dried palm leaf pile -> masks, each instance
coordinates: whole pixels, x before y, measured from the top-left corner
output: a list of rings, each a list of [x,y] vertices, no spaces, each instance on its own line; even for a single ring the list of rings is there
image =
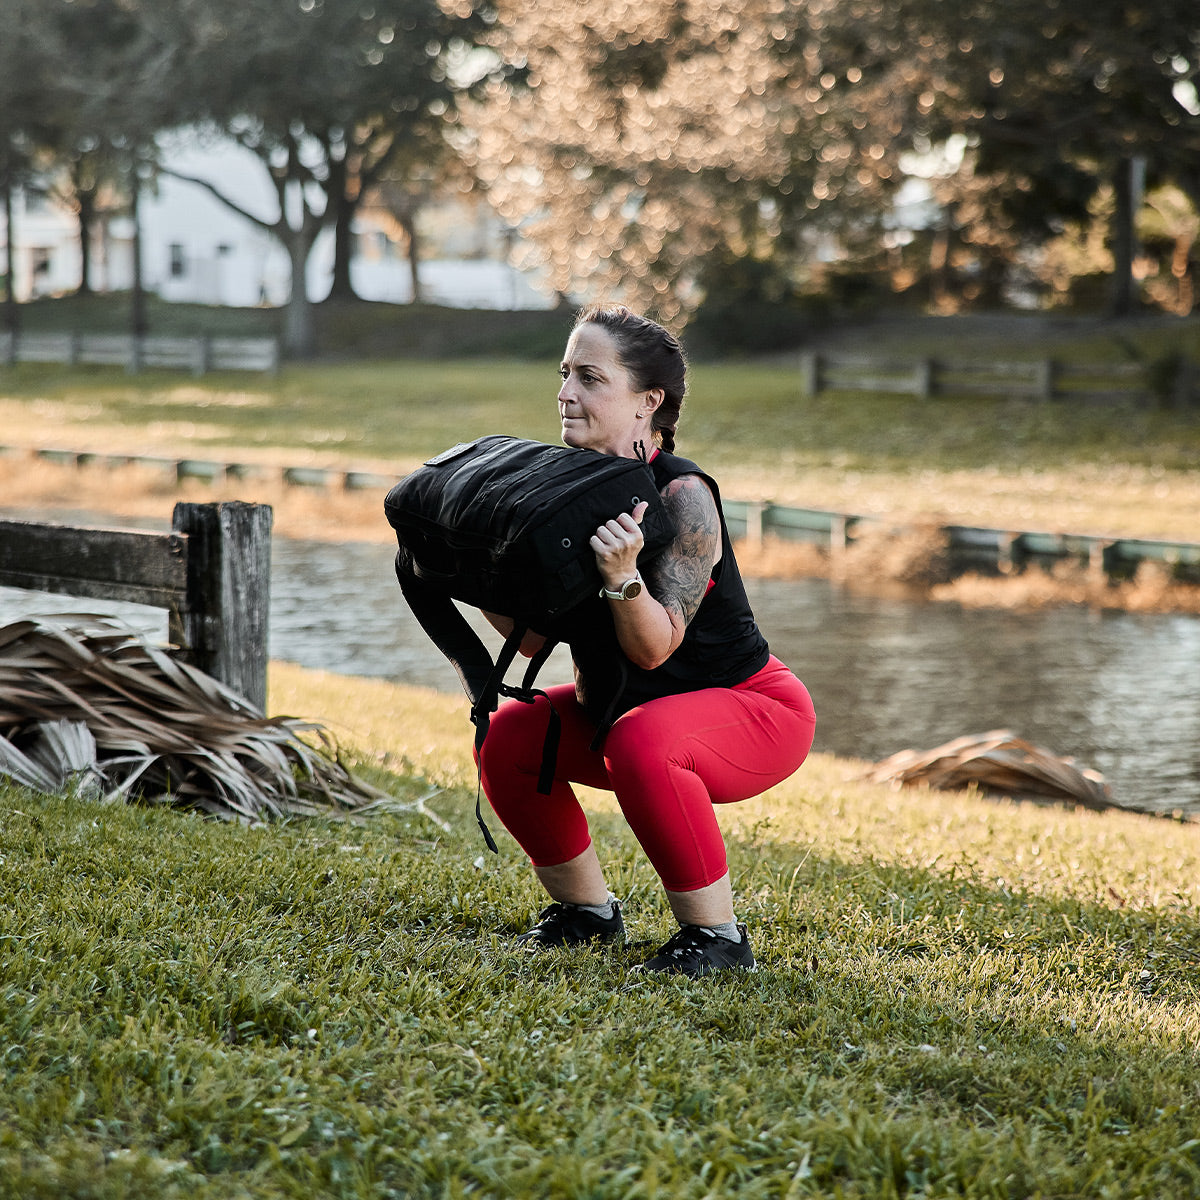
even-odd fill
[[[287,717],[267,718],[223,684],[151,645],[121,623],[107,617],[82,616],[26,619],[0,628],[0,775],[39,790],[55,792],[73,785],[90,794],[110,800],[133,799],[197,809],[222,818],[250,822],[285,816],[359,810],[390,797],[357,778],[339,760],[332,739],[321,726]]]
[[[1072,761],[1021,739],[1008,730],[997,730],[982,734],[965,736],[924,752],[903,750],[875,764],[867,776],[874,782],[889,782],[897,786],[923,785],[942,790],[962,789],[973,783],[986,790],[1014,797],[1042,797],[1074,803],[1098,810],[1114,807],[1110,789],[1096,770],[1077,768]]]

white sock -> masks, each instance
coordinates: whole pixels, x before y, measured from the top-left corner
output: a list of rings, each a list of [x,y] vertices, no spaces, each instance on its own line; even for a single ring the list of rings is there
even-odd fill
[[[592,905],[576,904],[572,906],[592,914],[603,919],[611,919],[614,915],[614,905],[617,899],[610,891],[607,901],[601,905]]]
[[[743,940],[735,918],[730,922],[702,927],[705,931],[722,938],[739,943]]]

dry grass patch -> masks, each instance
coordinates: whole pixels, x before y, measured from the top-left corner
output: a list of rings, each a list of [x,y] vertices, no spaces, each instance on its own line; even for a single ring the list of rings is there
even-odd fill
[[[272,468],[264,479],[177,480],[175,470],[134,464],[112,467],[96,465],[70,466],[21,456],[0,458],[0,505],[12,511],[26,514],[41,510],[46,520],[72,520],[71,512],[90,512],[113,517],[158,522],[167,528],[176,502],[209,503],[232,500],[271,505],[273,512],[273,532],[278,536],[333,541],[390,541],[394,536],[383,515],[383,489],[345,490],[339,487],[292,486],[283,481],[281,468]]]
[[[835,552],[813,543],[787,541],[770,535],[757,544],[742,539],[737,546],[738,563],[746,577],[778,579],[829,578],[849,587],[903,591],[905,595],[967,605],[1018,609],[1067,604],[1145,612],[1200,613],[1200,588],[1175,581],[1161,564],[1144,563],[1134,580],[1115,585],[1075,564],[1062,564],[1048,572],[1035,567],[1013,576],[990,578],[974,574],[951,578],[939,525],[947,518],[917,512],[906,527],[869,526],[843,551]],[[284,483],[281,467],[265,468],[265,478],[176,481],[175,471],[132,464],[117,467],[63,465],[25,455],[0,456],[0,506],[32,519],[74,521],[78,512],[110,514],[112,518],[154,522],[166,529],[174,503],[237,500],[271,505],[276,536],[316,540],[390,543],[394,536],[383,515],[384,488],[351,490],[336,486],[300,486]]]
[[[1200,586],[1174,580],[1168,567],[1158,563],[1143,562],[1132,580],[1111,582],[1102,574],[1075,563],[1061,563],[1048,571],[1034,566],[1012,576],[988,577],[970,573],[932,587],[929,592],[929,599],[959,603],[965,606],[1028,610],[1066,605],[1147,613],[1200,615]]]

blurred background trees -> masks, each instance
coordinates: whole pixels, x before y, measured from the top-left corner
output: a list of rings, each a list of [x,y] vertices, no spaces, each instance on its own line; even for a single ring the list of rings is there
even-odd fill
[[[251,210],[214,178],[193,181],[285,245],[293,269],[286,342],[298,354],[312,341],[304,265],[321,229],[336,231],[331,297],[349,298],[354,217],[366,199],[390,207],[408,242],[416,286],[420,211],[447,189],[476,188],[514,231],[513,254],[565,298],[616,294],[669,320],[696,320],[716,338],[751,349],[793,342],[812,321],[887,303],[945,312],[1001,305],[1084,305],[1103,281],[1103,308],[1118,315],[1149,304],[1181,314],[1193,308],[1200,206],[1200,11],[1192,0],[961,0],[679,0],[159,0],[0,0],[0,189],[55,188],[78,213],[86,292],[89,236],[105,211],[135,212],[139,190],[177,166],[166,151],[173,131],[231,139],[257,156],[276,202],[271,211]]]
[[[352,223],[361,202],[384,178],[439,164],[444,154],[444,136],[458,98],[471,84],[453,67],[465,59],[482,26],[476,7],[466,3],[459,14],[445,10],[434,0],[373,0],[369,3],[335,3],[331,0],[209,0],[201,4],[164,0],[181,18],[181,43],[187,47],[180,78],[195,123],[228,137],[257,156],[276,193],[276,211],[265,215],[242,206],[216,180],[192,180],[278,239],[288,252],[293,282],[285,341],[294,354],[312,342],[312,330],[305,268],[318,234],[325,225],[335,229],[333,296],[352,297],[349,268]]]

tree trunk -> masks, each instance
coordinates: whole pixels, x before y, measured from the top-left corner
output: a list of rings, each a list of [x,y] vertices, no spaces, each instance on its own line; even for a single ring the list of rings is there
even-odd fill
[[[95,213],[95,192],[89,189],[77,189],[76,196],[78,204],[78,223],[81,258],[81,268],[80,281],[76,294],[80,296],[89,296],[93,294],[92,279],[93,240],[92,236]]]
[[[420,247],[416,227],[415,212],[406,212],[398,215],[398,219],[405,233],[407,241],[407,256],[409,265],[412,295],[410,300],[414,304],[421,303],[423,299],[419,269],[420,259]]]
[[[333,161],[331,165],[331,176],[326,193],[334,207],[334,252],[332,280],[329,298],[337,300],[353,300],[358,298],[353,288],[350,269],[354,246],[352,229],[353,219],[357,209],[357,201],[347,194],[347,173],[344,161]]]
[[[1177,297],[1175,310],[1178,315],[1189,316],[1194,305],[1194,287],[1190,272],[1190,261],[1191,249],[1196,240],[1195,233],[1190,228],[1186,233],[1176,237],[1172,257],[1172,274],[1177,282]]]
[[[951,309],[951,296],[949,274],[951,223],[949,213],[944,211],[938,224],[934,230],[930,248],[930,297],[934,312],[945,312]]]
[[[4,322],[6,330],[15,336],[19,332],[20,318],[15,289],[15,235],[12,188],[11,180],[5,179],[3,186],[3,198],[6,234],[6,255],[4,313]]]
[[[1132,165],[1129,159],[1123,158],[1118,161],[1113,177],[1115,204],[1112,231],[1112,249],[1114,260],[1110,305],[1110,315],[1115,316],[1127,316],[1132,312],[1134,300],[1133,261],[1135,240]]]
[[[296,358],[309,358],[315,353],[315,332],[312,307],[307,290],[306,266],[314,238],[301,231],[292,230],[286,236],[286,247],[289,258],[291,275],[289,297],[286,308],[284,343],[289,356]]]
[[[145,335],[148,328],[142,267],[142,238],[140,222],[140,182],[136,162],[130,172],[130,214],[133,228],[132,241],[131,332],[135,338]]]

